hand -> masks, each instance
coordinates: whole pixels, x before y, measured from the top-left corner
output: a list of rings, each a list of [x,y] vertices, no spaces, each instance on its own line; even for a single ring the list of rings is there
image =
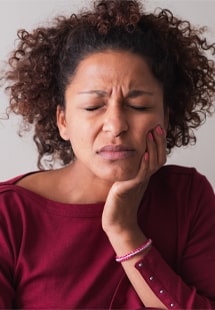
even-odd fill
[[[137,212],[150,178],[166,161],[166,153],[165,132],[159,125],[148,134],[147,139],[147,150],[144,154],[141,161],[139,170],[136,176],[132,179],[124,181],[115,182],[110,190],[104,207],[102,218],[102,227],[110,239],[120,235],[120,238],[132,239],[132,236],[140,234],[140,229],[137,222]]]

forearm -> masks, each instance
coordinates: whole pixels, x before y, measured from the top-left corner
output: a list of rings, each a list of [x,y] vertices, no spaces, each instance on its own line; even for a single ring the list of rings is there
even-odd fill
[[[154,245],[152,247],[134,256],[121,264],[124,269],[126,274],[144,306],[149,307],[163,309],[214,309],[215,305],[215,300],[203,294],[201,295],[194,286],[189,285],[183,281],[183,275],[178,275],[172,267],[168,265]],[[124,238],[122,233],[115,236],[109,236],[109,239],[115,251],[117,256],[121,256],[132,251],[137,248],[147,240],[141,231],[133,235],[130,239],[127,234],[126,238]],[[211,279],[208,279],[213,286],[214,278],[211,273]],[[213,270],[210,271],[214,274]]]
[[[139,253],[125,261],[121,263],[127,276],[139,297],[143,304],[147,307],[157,308],[162,309],[168,309],[156,295],[144,279],[137,268],[135,266],[139,260],[144,258],[150,250],[150,246],[147,249]],[[115,251],[117,256],[121,256],[125,254],[125,253],[129,253],[143,244],[148,240],[141,231],[137,229],[133,236],[125,234],[125,235],[121,233],[116,236],[109,236],[109,239]]]

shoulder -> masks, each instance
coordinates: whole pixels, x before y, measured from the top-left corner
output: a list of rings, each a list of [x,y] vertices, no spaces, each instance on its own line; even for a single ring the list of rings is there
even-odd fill
[[[201,174],[196,170],[197,169],[192,167],[188,167],[176,165],[169,164],[171,165],[166,165],[161,168],[157,173],[159,175],[167,175],[171,176],[183,175],[187,177],[189,177],[195,174]]]
[[[205,182],[209,183],[204,175],[197,171],[196,168],[191,167],[187,167],[175,165],[165,165],[154,175],[154,179],[156,180],[160,180],[165,181],[165,180],[170,183],[176,181],[174,182],[182,181],[187,183],[195,181],[200,182]]]
[[[22,180],[24,180],[29,177],[30,177],[40,171],[33,171],[23,174],[19,175],[4,181],[0,181],[0,193],[1,193],[12,190],[17,189],[18,187],[17,185],[21,182],[22,184]]]
[[[27,197],[31,199],[32,193],[21,186],[18,184],[23,180],[37,173],[36,171],[32,172],[31,172],[17,176],[8,180],[0,182],[0,205],[1,209],[5,206],[9,207],[10,206],[14,206],[15,202],[17,206],[24,202],[25,198],[27,199]]]
[[[180,200],[191,200],[195,199],[196,200],[201,198],[199,197],[204,197],[214,201],[214,193],[213,189],[211,185],[205,176],[192,167],[188,167],[173,165],[165,165],[154,175],[152,176],[151,181],[151,188],[155,188],[160,189],[163,195],[167,195],[172,198],[173,196]]]
[[[200,173],[194,168],[171,165],[164,166],[156,173],[151,177],[147,192],[145,199],[152,209],[153,207],[159,219],[164,218],[164,223],[167,217],[169,219],[175,223],[177,217],[180,222],[188,222],[199,217],[207,219],[211,217],[215,217],[215,195],[212,187],[205,176]]]
[[[6,199],[8,205],[14,204],[14,200],[16,203],[16,207],[21,201],[22,205],[26,204],[31,205],[42,204],[44,205],[63,202],[64,197],[62,193],[62,187],[59,175],[60,169],[56,170],[49,170],[35,171],[24,174],[16,177],[7,181],[0,183],[0,207]]]
[[[7,192],[12,192],[17,188],[16,184],[23,178],[29,174],[31,173],[25,173],[27,174],[19,175],[17,176],[7,180],[3,181],[0,182],[0,195]]]

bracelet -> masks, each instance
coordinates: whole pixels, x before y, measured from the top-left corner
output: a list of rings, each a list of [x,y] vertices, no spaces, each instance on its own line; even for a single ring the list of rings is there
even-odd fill
[[[132,257],[142,252],[151,246],[152,242],[151,238],[150,240],[149,238],[144,244],[133,251],[125,255],[121,256],[116,256],[116,262],[121,262],[119,263],[126,261]]]

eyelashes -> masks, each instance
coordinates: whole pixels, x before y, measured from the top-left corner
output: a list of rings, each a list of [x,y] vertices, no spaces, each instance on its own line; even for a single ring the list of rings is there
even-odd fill
[[[147,106],[140,106],[127,104],[123,107],[129,109],[142,112],[147,111],[151,109],[151,107]],[[100,109],[104,108],[105,105],[98,105],[96,106],[88,106],[83,109],[86,111],[91,112],[96,111]]]

